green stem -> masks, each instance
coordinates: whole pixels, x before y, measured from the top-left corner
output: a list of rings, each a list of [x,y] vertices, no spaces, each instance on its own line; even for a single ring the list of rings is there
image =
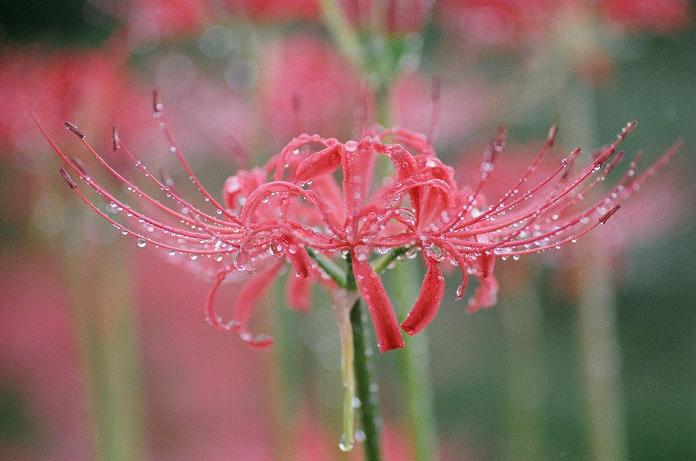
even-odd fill
[[[380,445],[380,436],[377,418],[378,408],[378,402],[376,385],[373,381],[371,369],[373,367],[370,360],[371,350],[367,346],[367,321],[359,300],[353,306],[350,313],[350,318],[353,331],[354,359],[356,387],[356,393],[360,403],[362,429],[365,435],[364,446],[365,457],[367,461],[377,461],[381,460]]]
[[[374,271],[379,274],[383,272],[393,262],[399,257],[403,255],[407,252],[407,248],[403,247],[399,247],[391,250],[387,253],[377,258],[371,262]]]
[[[344,390],[343,413],[343,434],[339,446],[344,451],[349,451],[353,448],[353,444],[355,439],[354,422],[355,405],[354,403],[356,396],[355,392],[354,345],[353,331],[350,319],[350,312],[357,299],[357,293],[354,291],[349,291],[340,289],[332,293],[333,305],[341,339],[342,365],[342,377]]]
[[[590,241],[589,246],[577,247],[586,254],[579,274],[580,292],[578,304],[577,334],[579,339],[586,408],[586,414],[591,454],[590,460],[622,461],[627,457],[619,359],[621,354],[618,334],[615,323],[615,303],[610,264],[607,254],[600,252]],[[597,145],[595,110],[592,89],[581,82],[569,81],[560,113],[567,119],[566,127],[572,130],[568,139],[588,150]]]
[[[306,247],[306,250],[309,256],[316,261],[320,268],[324,270],[339,286],[344,288],[347,287],[346,272],[342,269],[330,259],[310,247]]]
[[[541,397],[543,389],[544,375],[540,360],[541,352],[540,347],[543,325],[541,305],[533,283],[533,272],[531,267],[511,268],[505,275],[509,278],[516,277],[521,279],[519,288],[513,287],[513,293],[503,298],[498,310],[502,318],[503,336],[507,373],[507,398],[506,413],[508,425],[506,459],[513,461],[534,461],[545,458],[543,454]],[[528,274],[513,273],[515,269]]]
[[[356,300],[350,312],[350,320],[353,332],[354,366],[357,396],[360,402],[360,409],[362,430],[365,435],[364,446],[365,460],[370,461],[377,461],[381,460],[380,443],[380,436],[378,418],[378,408],[377,387],[373,380],[372,374],[373,364],[371,363],[372,349],[368,347],[367,319],[364,314],[359,300]],[[347,277],[347,288],[355,291],[357,287],[352,269],[352,264],[349,254]]]
[[[135,325],[132,297],[132,283],[127,265],[127,249],[106,255],[106,249],[90,246],[87,242],[85,219],[74,219],[74,227],[66,233],[64,249],[65,274],[74,326],[76,332],[85,382],[92,436],[94,458],[109,461],[144,459],[143,421],[137,332]]]
[[[364,70],[364,61],[359,38],[352,27],[348,22],[337,0],[319,0],[320,5],[325,23],[329,31],[333,36],[340,49],[358,70]]]

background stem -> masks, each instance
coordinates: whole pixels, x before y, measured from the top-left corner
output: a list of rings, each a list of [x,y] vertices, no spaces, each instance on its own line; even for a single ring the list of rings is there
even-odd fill
[[[591,454],[590,459],[606,461],[620,461],[626,459],[626,446],[619,358],[621,354],[615,322],[615,304],[609,257],[594,245],[592,239],[583,243],[577,248],[583,255],[578,272],[579,294],[577,316],[577,333],[579,341],[586,409],[586,425]],[[565,126],[567,139],[572,140],[575,145],[581,145],[586,152],[597,146],[595,112],[592,89],[581,82],[570,80],[561,107],[561,127]]]
[[[543,322],[542,311],[539,298],[536,292],[533,279],[534,271],[532,267],[504,267],[509,271],[505,274],[509,280],[515,275],[519,281],[519,287],[512,287],[512,293],[503,297],[498,310],[502,318],[503,336],[507,374],[507,394],[506,417],[508,425],[507,436],[506,459],[513,461],[534,461],[545,459],[543,450],[541,401],[545,378],[541,361],[541,350]]]
[[[87,243],[87,232],[76,231],[66,244],[64,255],[66,282],[68,288],[74,327],[76,328],[86,389],[93,441],[93,455],[95,459],[110,461],[144,459],[143,422],[137,331],[135,325],[130,278],[127,266],[128,252],[126,247],[114,252],[112,248],[99,248]],[[83,220],[76,220],[85,228]]]

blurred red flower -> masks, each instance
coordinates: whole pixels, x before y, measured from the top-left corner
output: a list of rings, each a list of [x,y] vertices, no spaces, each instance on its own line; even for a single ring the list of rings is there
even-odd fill
[[[601,23],[611,28],[627,29],[636,32],[670,33],[682,29],[689,24],[690,9],[688,0],[662,0],[658,1],[642,0],[637,1],[607,0],[596,2],[581,0],[563,0],[559,1],[543,0],[526,1],[522,0],[497,0],[493,1],[471,0],[444,0],[438,3],[439,12],[438,19],[450,26],[473,46],[518,48],[546,39],[555,28],[567,26],[572,22],[578,20],[582,22],[590,18],[591,23]]]
[[[0,76],[0,92],[4,95],[3,108],[0,112],[0,149],[7,152],[29,152],[45,146],[29,115],[30,109],[40,111],[43,117],[52,123],[70,117],[77,119],[88,129],[97,133],[109,133],[115,119],[125,121],[123,132],[132,133],[131,128],[140,128],[144,117],[138,119],[134,106],[142,105],[145,93],[141,92],[136,81],[125,66],[125,55],[108,46],[101,50],[69,49],[49,53],[36,47],[14,49],[5,47],[0,54],[0,64],[4,70]]]
[[[347,61],[340,56],[326,43],[307,35],[295,35],[271,44],[263,52],[259,82],[260,96],[266,129],[278,146],[299,132],[318,133],[327,133],[331,136],[346,137],[351,135],[350,127],[355,126],[360,100],[360,80],[356,72]]]

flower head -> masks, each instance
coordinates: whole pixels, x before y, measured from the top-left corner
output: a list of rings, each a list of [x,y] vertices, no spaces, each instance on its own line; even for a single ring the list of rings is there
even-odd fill
[[[222,203],[213,197],[194,174],[168,128],[159,99],[154,99],[154,112],[175,155],[211,212],[183,197],[174,185],[156,176],[114,136],[114,149],[122,152],[144,174],[145,179],[167,196],[172,205],[166,205],[109,166],[88,142],[84,133],[66,121],[67,128],[75,134],[98,163],[126,186],[130,196],[142,205],[137,209],[110,192],[50,139],[50,143],[69,169],[121,214],[116,217],[101,210],[62,168],[65,181],[86,204],[124,233],[137,239],[139,247],[149,244],[176,254],[213,261],[218,267],[207,301],[207,319],[218,329],[238,332],[241,338],[253,346],[266,346],[272,341],[268,336],[251,334],[248,324],[256,303],[287,263],[292,269],[289,288],[291,305],[306,309],[309,283],[315,280],[330,289],[351,288],[349,278],[352,273],[359,293],[368,306],[381,352],[404,346],[400,330],[416,335],[435,317],[444,294],[443,264],[457,266],[462,276],[456,298],[463,299],[470,276],[479,282],[468,302],[469,312],[494,305],[499,285],[494,275],[495,260],[542,252],[569,243],[605,222],[619,209],[620,204],[673,156],[678,146],[673,147],[641,176],[631,167],[609,193],[590,200],[595,185],[606,178],[624,157],[617,147],[636,125],[629,122],[614,142],[598,150],[584,167],[574,167],[582,151],[575,149],[552,165],[550,173],[535,174],[554,142],[555,126],[531,164],[497,197],[485,198],[481,190],[495,178],[495,166],[505,146],[504,129],[487,147],[473,184],[457,185],[454,169],[442,163],[425,136],[404,130],[376,128],[366,131],[360,139],[341,142],[337,139],[305,134],[296,137],[262,167],[240,171],[225,182]],[[419,252],[427,269],[417,301],[400,326],[379,274],[398,259],[414,258]],[[227,277],[247,277],[229,320],[223,320],[214,307],[217,290]],[[341,267],[345,256],[351,261],[346,273]],[[390,172],[383,178],[375,172],[386,168]]]

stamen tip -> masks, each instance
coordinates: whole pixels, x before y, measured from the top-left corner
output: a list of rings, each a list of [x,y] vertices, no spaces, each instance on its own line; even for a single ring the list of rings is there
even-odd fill
[[[159,91],[155,90],[154,90],[152,94],[152,104],[153,112],[156,116],[157,115],[162,112],[163,108],[163,104],[161,103],[159,95]]]
[[[601,217],[599,218],[599,222],[602,224],[606,224],[606,223],[609,219],[613,215],[621,208],[621,204],[615,206],[607,212]]]
[[[77,136],[81,139],[85,139],[85,134],[74,124],[69,121],[65,121],[64,124],[66,128]]]
[[[59,170],[60,173],[63,178],[71,189],[73,189],[78,188],[76,184],[67,172],[63,167],[60,167]]]
[[[301,110],[302,106],[302,98],[299,93],[293,93],[291,101],[292,108],[293,112],[297,113]]]
[[[117,128],[115,125],[112,130],[112,135],[113,149],[114,153],[120,149],[120,139]]]
[[[549,131],[547,136],[547,140],[552,146],[555,141],[556,135],[557,137],[558,125],[554,124],[550,126]]]

